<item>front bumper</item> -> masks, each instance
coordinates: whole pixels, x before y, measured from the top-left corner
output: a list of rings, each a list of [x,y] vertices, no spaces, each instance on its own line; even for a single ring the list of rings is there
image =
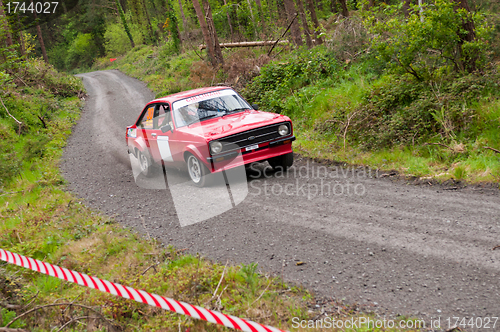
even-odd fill
[[[292,152],[292,142],[296,140],[295,136],[291,136],[270,142],[261,143],[258,148],[246,152],[246,148],[242,148],[238,151],[233,151],[215,156],[206,158],[207,162],[212,173],[219,172],[225,169],[229,169],[251,163],[265,160]]]

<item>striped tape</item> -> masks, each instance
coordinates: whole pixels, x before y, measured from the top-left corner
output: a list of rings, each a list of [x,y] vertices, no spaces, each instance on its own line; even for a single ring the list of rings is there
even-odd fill
[[[96,289],[102,292],[109,293],[114,295],[150,305],[198,319],[221,325],[238,330],[253,332],[286,332],[279,329],[229,315],[196,306],[190,304],[132,288],[84,274],[34,259],[2,249],[0,249],[0,260],[26,268],[30,269],[37,272],[51,276],[86,287]]]

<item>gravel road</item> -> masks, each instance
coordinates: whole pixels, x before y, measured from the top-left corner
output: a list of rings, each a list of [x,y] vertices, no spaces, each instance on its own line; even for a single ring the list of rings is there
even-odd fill
[[[68,142],[61,167],[69,188],[89,206],[110,215],[123,225],[157,238],[160,242],[189,250],[221,263],[243,263],[258,262],[262,271],[282,276],[285,280],[304,285],[319,295],[365,304],[381,314],[409,314],[427,318],[441,316],[443,320],[449,317],[500,316],[500,250],[491,250],[500,243],[500,200],[498,190],[483,190],[478,187],[453,190],[443,187],[410,185],[390,177],[380,178],[366,170],[328,168],[328,177],[324,176],[325,165],[297,156],[294,170],[284,177],[279,174],[262,175],[265,164],[256,166],[250,173],[248,183],[249,193],[243,202],[223,214],[193,225],[181,228],[169,190],[140,189],[134,181],[124,139],[126,126],[133,124],[144,105],[155,96],[143,83],[114,70],[81,74],[88,93],[85,109]]]

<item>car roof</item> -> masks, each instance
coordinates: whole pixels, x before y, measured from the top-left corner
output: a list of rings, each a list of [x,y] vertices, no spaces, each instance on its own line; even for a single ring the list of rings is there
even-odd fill
[[[231,89],[230,87],[224,86],[218,86],[214,87],[208,87],[189,90],[173,94],[150,101],[148,104],[152,103],[161,102],[167,102],[171,103],[176,101],[201,94],[227,89]]]

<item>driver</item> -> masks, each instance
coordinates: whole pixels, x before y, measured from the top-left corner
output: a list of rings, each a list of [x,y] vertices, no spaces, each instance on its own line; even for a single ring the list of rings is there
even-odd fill
[[[179,123],[178,126],[184,126],[198,119],[198,111],[199,103],[194,103],[180,108],[178,112],[180,116],[178,120]]]

